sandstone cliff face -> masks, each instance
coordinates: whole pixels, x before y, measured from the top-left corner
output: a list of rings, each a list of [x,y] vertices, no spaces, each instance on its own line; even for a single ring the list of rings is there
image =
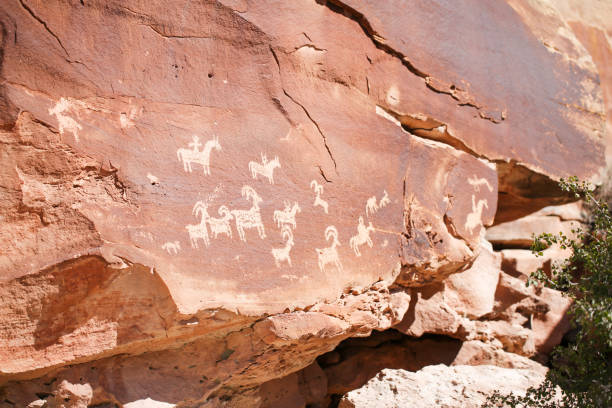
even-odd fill
[[[555,187],[557,178],[570,175],[599,182],[605,165],[605,106],[611,78],[603,68],[610,42],[582,43],[591,30],[607,41],[605,27],[589,25],[586,8],[576,15],[561,6],[537,27],[544,3],[513,1],[485,5],[475,1],[417,1],[407,11],[404,2],[340,1],[267,2],[240,0],[209,2],[9,0],[0,4],[0,199],[0,405],[5,406],[217,406],[284,406],[272,391],[286,386],[302,398],[298,404],[323,404],[369,379],[330,386],[331,371],[351,360],[332,351],[344,340],[390,329],[400,338],[437,335],[462,348],[456,363],[515,366],[511,354],[544,356],[563,334],[564,303],[556,293],[527,291],[520,280],[533,269],[518,261],[520,248],[502,232],[506,222],[570,199]],[[412,369],[439,362],[430,359]]]

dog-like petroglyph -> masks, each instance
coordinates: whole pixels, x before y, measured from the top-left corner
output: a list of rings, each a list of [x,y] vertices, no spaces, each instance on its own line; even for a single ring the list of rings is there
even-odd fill
[[[257,179],[258,174],[262,176],[267,178],[270,184],[274,184],[273,172],[275,168],[281,168],[280,162],[277,156],[269,162],[265,154],[262,153],[261,156],[262,163],[251,161],[247,164],[251,173],[253,179]]]
[[[477,204],[475,200],[475,195],[472,195],[472,211],[467,217],[464,226],[467,229],[472,233],[474,229],[480,224],[482,216],[483,208],[488,208],[488,203],[486,199],[480,199]]]
[[[183,163],[184,171],[192,173],[192,164],[195,163],[202,165],[204,173],[204,175],[210,175],[210,156],[213,149],[220,151],[222,146],[219,143],[218,137],[214,136],[213,139],[207,141],[204,146],[203,150],[199,150],[201,144],[197,135],[193,135],[193,141],[188,144],[189,148],[179,148],[177,151],[177,158]]]
[[[292,266],[290,255],[290,252],[294,245],[293,233],[289,225],[283,225],[282,228],[281,234],[285,242],[285,246],[281,248],[272,248],[271,252],[275,260],[276,268],[280,268],[282,262],[287,262],[290,267]]]
[[[295,218],[297,213],[301,212],[301,209],[296,201],[292,207],[289,201],[284,201],[284,210],[275,210],[273,216],[276,223],[280,229],[283,225],[291,225],[295,230],[296,226],[296,222]]]
[[[242,187],[241,193],[243,197],[252,202],[252,207],[248,210],[232,210],[231,213],[234,217],[238,233],[241,240],[242,241],[246,242],[245,229],[249,229],[256,228],[261,239],[265,239],[266,237],[265,231],[260,212],[259,204],[263,201],[253,188],[247,185]]]
[[[468,178],[468,183],[473,186],[476,191],[478,192],[480,191],[480,187],[481,185],[485,185],[490,192],[493,192],[493,188],[487,179],[483,178],[478,178],[475,174],[472,178]]]
[[[322,207],[326,214],[328,214],[328,203],[320,197],[323,192],[323,186],[319,184],[316,180],[312,180],[310,184],[310,187],[314,189],[315,195],[314,206],[318,206],[317,205]]]
[[[377,200],[376,196],[372,196],[367,199],[366,204],[366,216],[369,218],[371,214],[375,214],[378,211],[383,208],[390,203],[389,195],[385,189],[383,195],[379,202],[377,204]]]
[[[168,254],[173,255],[171,254],[177,255],[180,249],[181,249],[180,242],[178,241],[174,241],[172,242],[166,242],[162,245],[162,249],[166,250]]]
[[[343,268],[338,254],[337,247],[341,245],[338,239],[338,232],[335,226],[331,225],[326,228],[325,233],[325,237],[327,241],[331,241],[331,245],[328,247],[320,249],[316,247],[315,251],[318,255],[318,265],[322,273],[326,265],[330,264],[334,265],[339,272],[343,272]]]
[[[218,210],[220,218],[211,217],[208,212],[208,204],[202,201],[198,201],[194,208],[196,215],[200,215],[203,223],[207,224],[214,239],[216,239],[220,233],[228,236],[231,240],[232,236],[232,231],[230,222],[233,217],[229,210],[225,205],[221,205]]]
[[[350,246],[358,257],[362,255],[358,247],[366,243],[370,248],[374,245],[370,237],[370,233],[375,231],[371,221],[367,227],[362,216],[359,216],[359,222],[357,228],[357,235],[350,238],[349,243]]]

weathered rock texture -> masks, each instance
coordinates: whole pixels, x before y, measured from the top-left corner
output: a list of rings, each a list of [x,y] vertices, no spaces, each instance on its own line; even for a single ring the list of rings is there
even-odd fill
[[[489,359],[508,366],[510,352],[526,356],[546,352],[561,339],[564,304],[557,293],[527,291],[520,281],[534,268],[507,251],[521,250],[501,239],[484,240],[486,226],[512,221],[546,206],[571,200],[555,186],[557,178],[572,175],[598,182],[605,166],[605,114],[612,81],[604,63],[610,54],[608,20],[591,19],[587,5],[574,15],[568,5],[548,12],[543,2],[416,1],[408,9],[403,1],[189,1],[7,0],[0,3],[0,403],[4,406],[195,406],[283,406],[278,388],[298,389],[302,406],[338,393],[312,364],[344,340],[394,328],[408,336],[445,335],[461,346],[468,365]],[[541,212],[546,222],[565,219]]]
[[[542,373],[534,370],[500,368],[493,366],[461,366],[449,367],[441,365],[427,367],[415,373],[403,370],[386,369],[382,371],[362,388],[350,392],[340,401],[339,408],[379,407],[386,408],[408,406],[423,407],[471,408],[479,408],[486,400],[487,396],[496,391],[506,395],[512,392],[523,395],[529,387],[541,382],[544,377]]]

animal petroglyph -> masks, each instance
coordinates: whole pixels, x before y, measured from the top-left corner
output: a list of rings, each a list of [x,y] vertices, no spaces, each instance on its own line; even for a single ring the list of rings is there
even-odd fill
[[[370,224],[366,227],[364,220],[362,216],[359,216],[359,223],[357,227],[358,234],[350,238],[349,243],[350,246],[358,257],[361,256],[359,246],[366,244],[371,248],[374,245],[370,237],[370,232],[376,231],[375,230],[371,222],[368,223]]]
[[[228,208],[224,205],[219,207],[218,212],[221,217],[219,218],[211,217],[208,212],[208,205],[199,200],[194,208],[196,215],[200,215],[203,222],[207,224],[210,229],[210,232],[216,240],[219,234],[224,234],[230,238],[232,238],[232,233],[230,221],[233,217]]]
[[[284,210],[274,210],[274,220],[277,224],[278,228],[285,225],[290,225],[294,228],[296,228],[296,222],[295,218],[297,213],[301,212],[301,209],[296,201],[293,206],[287,201],[285,201],[284,206],[285,206]]]
[[[379,207],[377,203],[377,201],[376,196],[372,196],[367,199],[366,206],[366,214],[369,218],[370,214],[372,214],[376,213],[378,211]]]
[[[493,188],[487,179],[483,178],[478,178],[475,174],[472,178],[468,178],[468,183],[473,186],[476,191],[478,192],[480,191],[480,187],[481,185],[485,185],[491,193],[493,190]]]
[[[325,231],[325,237],[327,241],[332,241],[330,246],[322,249],[316,248],[315,251],[318,255],[318,265],[322,273],[326,265],[331,264],[335,266],[338,271],[342,272],[343,268],[338,255],[337,246],[341,245],[338,239],[338,232],[335,226],[332,225],[327,227]]]
[[[67,131],[73,134],[73,135],[78,143],[79,139],[78,131],[82,130],[82,126],[71,117],[64,113],[73,108],[74,103],[67,99],[62,97],[56,104],[53,108],[49,109],[48,111],[50,115],[55,115],[58,121],[59,127],[59,132],[63,135]],[[78,105],[80,103],[75,103]]]
[[[380,200],[378,205],[379,209],[383,208],[387,205],[390,204],[390,199],[388,194],[386,190],[383,190],[383,196]]]
[[[190,224],[186,226],[189,235],[191,246],[194,248],[199,248],[198,243],[199,239],[203,240],[206,247],[210,246],[210,241],[207,227],[206,222],[205,215],[207,215],[206,209],[206,205],[202,201],[198,201],[194,206],[192,213],[196,216],[200,216],[200,224]]]
[[[266,155],[261,154],[262,164],[252,161],[250,161],[248,165],[250,171],[253,179],[256,179],[258,174],[262,176],[267,178],[270,184],[274,184],[273,173],[275,168],[280,168],[281,166],[278,157],[275,157],[272,161],[268,161]]]
[[[285,246],[281,248],[272,248],[271,252],[275,260],[276,268],[280,268],[282,262],[287,262],[290,267],[292,266],[290,255],[290,252],[294,245],[293,234],[291,228],[287,225],[283,225],[282,228],[281,234],[285,242]]]
[[[367,199],[366,204],[366,216],[369,218],[370,215],[375,213],[379,210],[383,208],[390,203],[389,194],[384,189],[383,196],[377,204],[377,196],[372,196]]]
[[[241,191],[242,196],[248,200],[252,200],[252,207],[248,210],[232,210],[231,213],[234,216],[239,236],[242,241],[246,242],[245,229],[249,229],[256,228],[261,239],[265,239],[266,237],[265,231],[260,212],[259,205],[262,201],[261,197],[258,195],[252,187],[245,185]]]
[[[463,226],[467,229],[472,233],[474,228],[476,228],[480,223],[482,215],[483,209],[485,206],[488,210],[488,203],[486,199],[479,200],[477,204],[475,201],[475,197],[476,196],[472,195],[472,211],[467,217],[466,222]]]
[[[169,254],[174,254],[174,255],[178,254],[179,250],[181,249],[180,242],[178,241],[174,241],[172,242],[167,242],[162,245],[162,249],[166,250]]]
[[[196,163],[203,166],[204,175],[210,175],[210,155],[213,148],[218,151],[222,150],[217,137],[213,137],[213,139],[207,141],[204,146],[203,150],[199,150],[201,144],[197,135],[193,135],[193,141],[188,144],[191,149],[183,148],[179,148],[177,151],[177,157],[183,164],[185,172],[192,172],[192,163]]]
[[[314,206],[318,205],[322,207],[326,214],[328,214],[328,203],[320,197],[323,192],[323,186],[319,184],[316,180],[312,180],[310,184],[310,187],[314,189],[315,195]]]

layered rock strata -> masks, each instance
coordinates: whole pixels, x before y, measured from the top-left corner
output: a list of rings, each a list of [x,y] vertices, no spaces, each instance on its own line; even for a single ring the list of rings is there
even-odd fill
[[[299,390],[304,405],[328,396],[314,362],[349,338],[394,328],[408,336],[445,335],[470,348],[470,365],[483,355],[482,347],[493,347],[489,355],[546,353],[559,339],[564,306],[555,293],[527,291],[521,284],[524,267],[510,272],[511,257],[483,240],[486,226],[511,221],[545,206],[571,200],[555,186],[557,178],[572,175],[598,182],[604,167],[605,92],[610,88],[601,66],[610,48],[599,43],[577,46],[593,26],[568,21],[567,12],[549,13],[545,28],[562,21],[572,47],[549,46],[550,29],[536,29],[532,19],[542,9],[516,0],[485,5],[472,0],[413,3],[407,13],[403,1],[381,3],[363,0],[290,2],[227,0],[215,2],[63,1],[9,0],[0,6],[0,406],[19,406],[262,406],[275,380]]]

